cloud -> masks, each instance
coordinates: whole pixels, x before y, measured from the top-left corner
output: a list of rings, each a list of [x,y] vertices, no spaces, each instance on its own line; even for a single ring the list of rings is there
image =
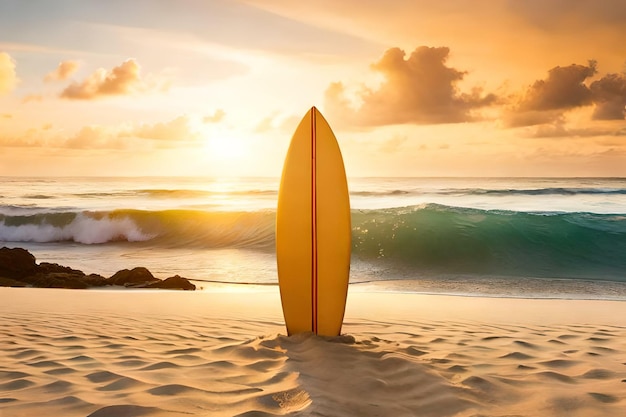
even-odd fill
[[[82,128],[74,135],[65,140],[59,147],[77,149],[122,149],[126,147],[124,142],[117,133],[109,131],[107,128],[96,125],[91,126],[86,126]]]
[[[535,110],[529,111],[524,111],[514,110],[506,112],[503,118],[505,126],[511,128],[541,125],[553,123],[560,123],[563,119],[563,112],[559,110],[551,110],[539,111]]]
[[[284,120],[280,119],[285,117],[276,111],[265,117],[257,123],[254,129],[254,133],[265,133],[273,131],[280,129],[283,124]],[[296,121],[296,125],[300,120]]]
[[[282,114],[278,112],[273,112],[273,113],[264,118],[257,123],[254,129],[255,133],[281,132],[289,135],[293,133],[301,120],[302,116],[301,115],[287,114]]]
[[[399,135],[397,134],[392,137],[386,141],[379,147],[379,151],[383,153],[390,153],[388,154],[396,153],[401,151],[403,145],[408,141],[408,137],[405,135]]]
[[[588,66],[573,64],[566,67],[562,67],[558,66],[549,70],[547,79],[543,80],[538,80],[528,89],[519,106],[520,111],[538,111],[568,109],[591,104],[592,100],[592,95],[591,90],[583,83],[586,79],[596,74],[596,61],[590,61]]]
[[[0,95],[8,94],[10,92],[14,89],[19,81],[17,77],[15,67],[15,63],[9,54],[0,51]]]
[[[203,139],[202,135],[197,131],[193,129],[190,117],[183,115],[166,122],[130,126],[112,126],[90,125],[84,126],[74,133],[69,135],[65,134],[61,131],[55,131],[50,123],[37,128],[32,128],[19,135],[8,137],[0,137],[0,147],[38,147],[72,149],[140,149],[163,148],[186,146],[193,146]]]
[[[255,133],[264,133],[272,130],[276,127],[274,127],[275,115],[270,115],[270,116],[263,118],[256,126],[254,130]]]
[[[24,104],[34,102],[39,102],[43,101],[44,98],[43,95],[39,94],[30,94],[28,95],[23,97],[22,102]]]
[[[505,115],[505,122],[510,127],[528,126],[554,122],[560,118],[565,111],[579,107],[591,105],[593,101],[592,90],[583,83],[597,73],[595,61],[589,61],[587,66],[575,64],[564,67],[558,66],[548,70],[548,78],[535,81],[526,91],[519,100]]]
[[[616,126],[607,125],[579,127],[568,127],[562,119],[561,119],[555,123],[539,125],[532,131],[527,134],[528,137],[537,138],[581,138],[592,137],[615,136],[624,136],[626,131]]]
[[[592,120],[623,120],[626,116],[626,74],[608,74],[588,86],[585,82],[597,74],[596,61],[590,60],[587,66],[574,64],[565,67],[557,66],[548,71],[548,78],[534,82],[519,99],[517,103],[505,112],[504,117],[505,122],[508,127],[516,127],[546,124],[562,124],[565,112],[577,108],[595,105]]]
[[[109,128],[101,126],[85,126],[74,135],[63,142],[62,147],[84,149],[120,149],[154,147],[159,148],[166,148],[178,146],[183,143],[192,144],[201,140],[201,134],[191,128],[190,118],[186,116],[180,116],[167,122],[161,122],[152,124],[146,123],[128,128]]]
[[[73,82],[59,94],[62,98],[73,99],[81,99],[85,100],[94,99],[106,96],[123,95],[146,91],[155,88],[141,76],[139,63],[132,59],[128,59],[118,66],[109,71],[102,68],[98,69],[81,83]]]
[[[182,143],[191,144],[200,140],[201,136],[198,132],[192,129],[189,116],[183,115],[166,122],[160,122],[152,124],[142,124],[129,128],[109,128],[101,126],[85,126],[74,135],[62,143],[62,147],[84,149],[119,149],[155,147],[160,148],[178,146]]]
[[[475,120],[470,111],[493,103],[496,97],[490,94],[486,95],[478,88],[469,93],[460,93],[456,84],[462,80],[467,73],[445,65],[449,55],[449,47],[430,47],[422,46],[417,48],[405,59],[406,53],[399,48],[388,49],[380,60],[372,65],[372,69],[382,74],[385,79],[379,88],[374,90],[364,87],[357,94],[361,106],[355,110],[351,108],[344,85],[340,82],[332,83],[325,92],[325,109],[350,120],[353,125],[370,126],[398,124],[432,124],[465,122]]]
[[[170,121],[153,124],[144,124],[124,132],[120,135],[165,142],[197,142],[201,137],[200,133],[192,129],[190,124],[190,120],[188,116],[180,116]]]
[[[76,72],[80,66],[80,62],[72,60],[69,60],[60,62],[57,68],[53,71],[49,73],[44,77],[44,81],[61,81],[66,80]]]
[[[593,82],[590,86],[594,102],[596,106],[592,118],[595,120],[623,120],[626,116],[626,74],[608,74],[601,79]]]
[[[42,133],[42,129],[33,127],[26,130],[22,133],[18,135],[10,134],[6,134],[0,135],[0,148],[5,147],[16,147],[20,148],[39,147],[47,147],[47,138]]]
[[[200,140],[201,136],[198,132],[193,130],[188,116],[183,115],[166,122],[160,122],[152,124],[142,124],[128,128],[109,128],[96,125],[83,127],[74,135],[61,143],[60,147],[82,149],[118,149],[141,148],[164,148],[178,146],[182,143],[191,144]]]
[[[217,123],[221,122],[224,118],[226,114],[224,110],[222,109],[218,109],[211,115],[206,116],[202,119],[204,123]]]

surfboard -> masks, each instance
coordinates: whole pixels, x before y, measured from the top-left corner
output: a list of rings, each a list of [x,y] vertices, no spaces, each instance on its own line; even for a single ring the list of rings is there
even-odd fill
[[[340,334],[343,321],[348,290],[351,244],[351,222],[349,196],[344,164],[338,143],[329,125],[317,108],[312,107],[301,120],[292,137],[284,163],[279,191],[276,224],[276,249],[278,276],[282,307],[288,334],[311,332],[326,336],[335,336]]]

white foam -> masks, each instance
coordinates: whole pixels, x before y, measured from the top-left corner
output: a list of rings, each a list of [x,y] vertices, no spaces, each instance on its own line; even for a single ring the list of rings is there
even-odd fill
[[[61,227],[51,225],[46,223],[40,224],[28,224],[16,226],[6,226],[4,220],[0,223],[0,241],[11,242],[35,242],[39,243],[69,241],[85,244],[99,244],[114,241],[124,241],[133,242],[150,240],[156,236],[144,233],[129,217],[117,218],[113,219],[106,217],[96,219],[82,213],[77,215],[71,223]]]

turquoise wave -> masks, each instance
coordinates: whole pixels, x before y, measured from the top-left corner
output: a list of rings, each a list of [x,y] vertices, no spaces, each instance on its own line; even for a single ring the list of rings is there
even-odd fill
[[[430,204],[422,206],[377,210],[353,210],[353,256],[360,261],[384,264],[388,267],[432,275],[445,274],[472,274],[521,277],[576,278],[626,281],[626,214],[605,214],[549,212],[538,213],[469,209]],[[43,212],[35,210],[17,215],[8,210],[0,213],[0,242],[42,242],[94,244],[135,244],[165,248],[170,247],[197,249],[238,248],[272,251],[274,246],[275,212],[270,210],[251,212],[216,212],[197,210],[165,210],[161,211],[121,210],[94,212],[77,211]]]
[[[501,276],[602,279],[626,281],[626,215],[617,214],[563,213],[552,212],[538,213],[484,210],[450,207],[438,205],[428,205],[422,207],[358,212],[353,214],[353,238],[356,255],[366,259],[386,260],[396,265],[431,273],[496,275]]]

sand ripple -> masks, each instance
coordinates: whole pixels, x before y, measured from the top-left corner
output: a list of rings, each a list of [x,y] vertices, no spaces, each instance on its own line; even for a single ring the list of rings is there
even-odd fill
[[[626,327],[514,325],[456,321],[383,322],[368,320],[351,320],[344,328],[350,334],[332,339],[307,334],[285,337],[280,319],[263,321],[193,317],[163,317],[146,315],[131,319],[116,314],[22,313],[3,312],[0,316],[0,350],[6,353],[0,361],[0,417],[43,415],[107,417],[162,416],[378,416],[471,417],[560,415],[577,416],[622,416],[626,405]]]

